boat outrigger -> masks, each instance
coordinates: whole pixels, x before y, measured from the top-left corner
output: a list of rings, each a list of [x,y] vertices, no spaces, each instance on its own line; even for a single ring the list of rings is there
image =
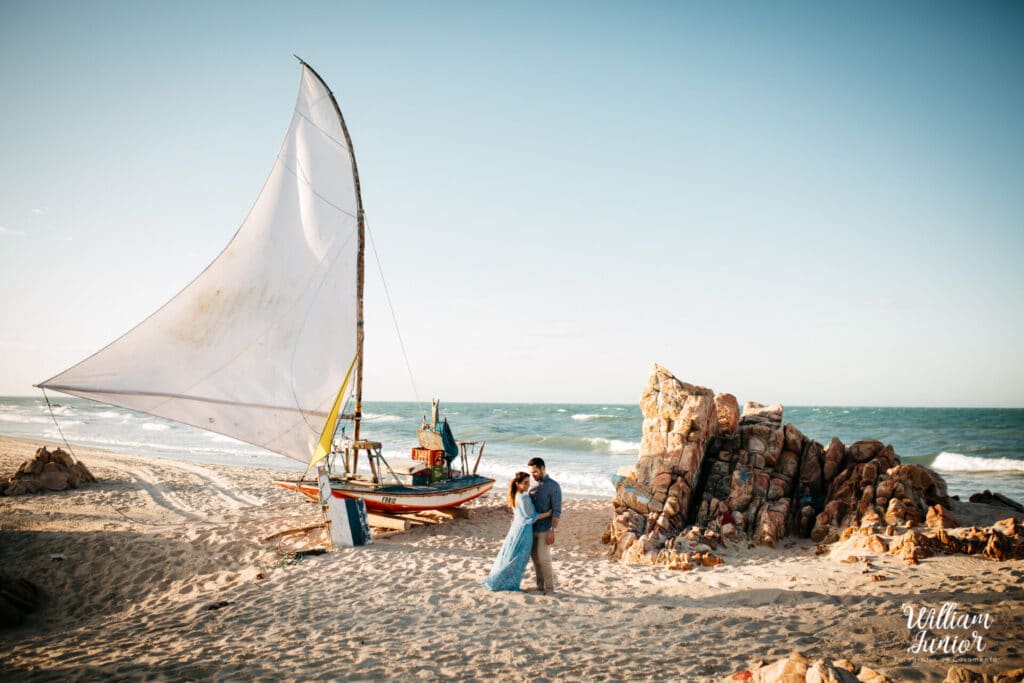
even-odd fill
[[[349,132],[334,96],[320,76],[300,58],[302,76],[292,121],[266,183],[234,238],[205,270],[165,305],[110,345],[38,386],[163,417],[252,444],[308,464],[307,470],[327,465],[333,497],[363,499],[370,510],[395,512],[450,508],[489,492],[495,481],[476,473],[483,444],[454,443],[446,424],[435,419],[421,431],[421,449],[414,449],[411,465],[385,460],[380,443],[362,438],[364,331],[363,309],[366,229],[358,170]],[[302,480],[277,483],[317,498],[317,482]],[[346,419],[353,422],[352,438],[334,442],[338,424]],[[357,472],[361,452],[366,454],[369,476]],[[353,402],[351,414],[341,410]]]

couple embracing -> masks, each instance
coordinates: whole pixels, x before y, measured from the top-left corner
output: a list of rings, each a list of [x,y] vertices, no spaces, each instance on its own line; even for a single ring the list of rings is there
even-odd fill
[[[561,518],[561,492],[559,484],[546,475],[545,462],[536,456],[527,463],[531,473],[518,472],[510,482],[508,502],[515,512],[512,523],[488,577],[483,581],[483,585],[493,591],[518,591],[528,559],[532,557],[536,578],[537,590],[549,595],[553,593],[554,587],[550,548],[555,542],[555,531]],[[535,482],[531,489],[530,481],[531,474]]]

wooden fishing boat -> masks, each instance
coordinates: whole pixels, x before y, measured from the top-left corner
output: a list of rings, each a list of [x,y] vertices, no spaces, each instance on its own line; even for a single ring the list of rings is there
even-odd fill
[[[457,477],[427,485],[382,484],[361,478],[350,479],[331,477],[330,481],[333,495],[339,498],[363,499],[369,511],[395,514],[445,509],[459,506],[490,491],[495,480],[476,475],[470,475],[465,477]],[[288,490],[301,492],[313,500],[319,500],[317,482],[308,480],[302,481],[279,480],[274,483]]]
[[[444,465],[431,464],[429,474],[386,461],[380,443],[362,439],[366,227],[357,164],[349,132],[335,97],[315,70],[300,59],[302,75],[292,120],[270,174],[250,212],[224,251],[175,297],[134,328],[102,350],[37,386],[163,417],[252,444],[308,464],[307,473],[314,468],[327,468],[333,497],[364,499],[369,510],[402,511],[441,509],[459,505],[490,491],[495,481],[476,474],[482,443],[473,467],[468,466],[469,442],[446,450]],[[317,498],[317,481],[304,478],[276,483]],[[340,421],[351,421],[353,438],[334,443]],[[366,455],[369,474],[357,470],[361,453]],[[436,408],[434,421],[426,431],[437,431]]]

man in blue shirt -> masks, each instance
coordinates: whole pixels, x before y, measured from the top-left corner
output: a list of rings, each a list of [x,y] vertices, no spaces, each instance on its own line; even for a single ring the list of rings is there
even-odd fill
[[[535,456],[527,463],[535,483],[529,492],[538,515],[552,510],[552,517],[537,520],[533,527],[533,543],[531,553],[537,584],[537,589],[547,595],[552,594],[554,589],[553,572],[551,561],[550,548],[555,542],[555,537],[561,514],[561,492],[559,484],[547,476],[544,460]]]

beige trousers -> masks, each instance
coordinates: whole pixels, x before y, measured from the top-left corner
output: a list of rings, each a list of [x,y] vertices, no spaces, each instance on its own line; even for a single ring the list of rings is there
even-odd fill
[[[546,544],[547,531],[533,532],[533,543],[531,551],[531,555],[538,589],[545,591],[553,591],[554,585],[550,549],[552,547]]]

